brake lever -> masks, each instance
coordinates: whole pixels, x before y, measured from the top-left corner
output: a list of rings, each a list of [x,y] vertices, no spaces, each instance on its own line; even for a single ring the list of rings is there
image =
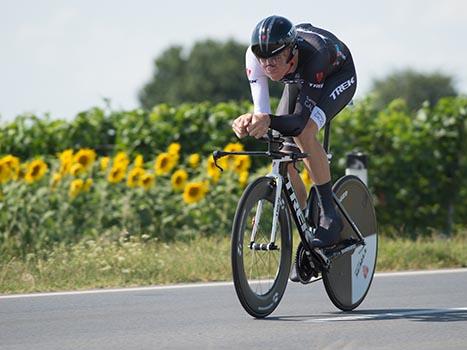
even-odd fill
[[[217,164],[217,160],[222,157],[226,155],[223,151],[219,151],[217,150],[213,152],[213,158],[215,166],[223,172],[225,170]]]

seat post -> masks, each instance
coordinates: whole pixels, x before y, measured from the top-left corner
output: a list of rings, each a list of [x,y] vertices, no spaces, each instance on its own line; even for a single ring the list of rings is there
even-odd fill
[[[330,121],[325,124],[324,137],[323,143],[323,147],[326,153],[329,154],[329,148],[330,130]]]

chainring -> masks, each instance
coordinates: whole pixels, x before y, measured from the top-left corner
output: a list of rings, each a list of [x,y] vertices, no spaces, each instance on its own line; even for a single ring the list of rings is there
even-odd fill
[[[313,263],[308,256],[305,248],[302,242],[300,242],[296,252],[295,263],[297,274],[299,278],[301,283],[306,284],[310,283],[310,280],[314,277],[318,277],[318,273]]]

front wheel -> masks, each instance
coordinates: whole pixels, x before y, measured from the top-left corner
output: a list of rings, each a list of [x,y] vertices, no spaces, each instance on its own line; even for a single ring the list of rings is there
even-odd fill
[[[346,254],[334,260],[328,270],[323,272],[323,281],[328,295],[335,306],[342,310],[347,311],[352,310],[358,306],[364,299],[370,287],[372,281],[376,266],[378,239],[377,238],[377,224],[375,212],[371,196],[365,184],[356,176],[348,175],[341,178],[335,183],[333,190],[339,199],[345,209],[364,237],[365,245],[357,247],[352,253]],[[357,237],[347,220],[342,216],[344,226],[341,235],[341,239],[353,238]]]
[[[288,279],[291,263],[292,241],[290,219],[282,192],[281,194],[279,214],[277,225],[275,245],[278,249],[268,250],[257,250],[251,247],[252,240],[256,247],[270,244],[275,196],[276,191],[283,191],[277,188],[274,178],[261,177],[249,185],[245,190],[239,202],[236,212],[232,229],[231,256],[233,279],[237,295],[244,309],[251,315],[258,318],[265,317],[275,310],[284,294]]]

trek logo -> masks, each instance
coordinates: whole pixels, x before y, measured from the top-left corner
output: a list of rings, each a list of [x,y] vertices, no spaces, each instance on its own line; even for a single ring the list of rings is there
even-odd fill
[[[307,224],[304,216],[294,192],[290,181],[287,181],[286,186],[286,188],[288,192],[293,205],[294,211],[296,212],[299,225],[302,231],[305,232],[308,228],[308,224]]]
[[[330,97],[332,97],[334,101],[340,94],[351,86],[355,83],[355,77],[353,76],[352,78],[346,81],[340,85],[331,93]]]

